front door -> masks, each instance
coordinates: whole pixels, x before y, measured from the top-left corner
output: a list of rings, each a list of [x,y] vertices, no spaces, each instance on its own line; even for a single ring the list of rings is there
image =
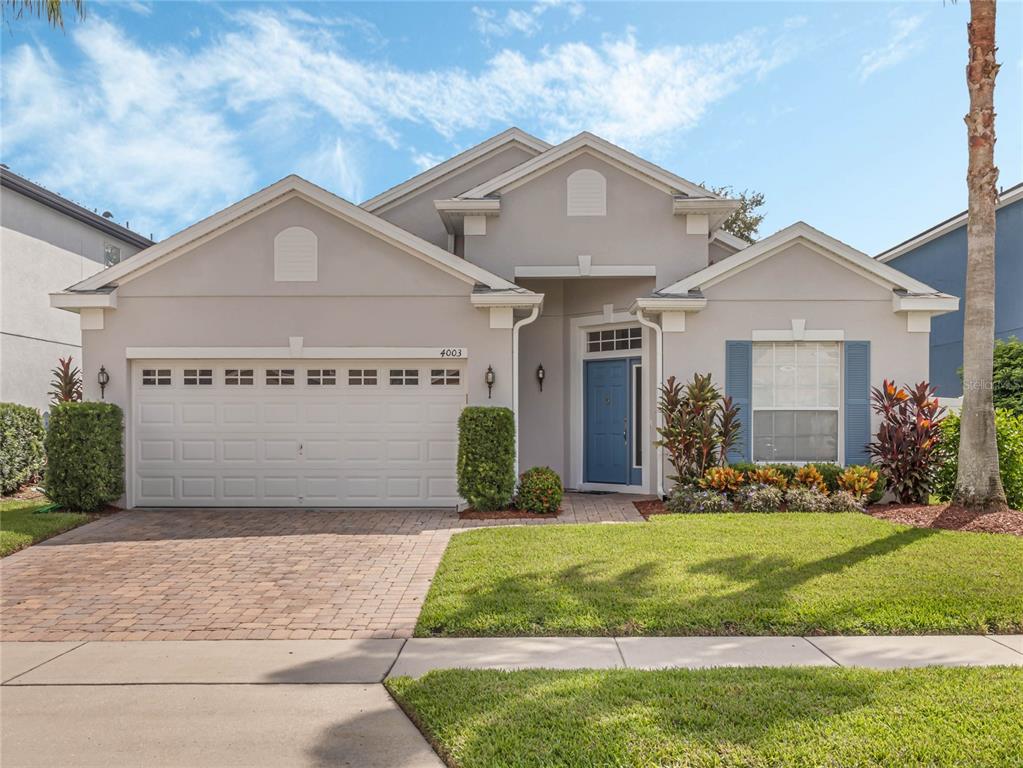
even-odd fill
[[[629,444],[630,427],[629,420],[629,361],[624,359],[592,360],[585,362],[585,418],[584,423],[585,445],[585,481],[593,483],[628,484],[630,477]]]

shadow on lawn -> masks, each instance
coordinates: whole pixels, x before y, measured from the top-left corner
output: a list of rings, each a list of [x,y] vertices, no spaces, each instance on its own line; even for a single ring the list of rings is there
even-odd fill
[[[511,672],[438,671],[417,680],[395,681],[396,696],[431,741],[442,750],[451,748],[459,765],[502,765],[511,763],[521,766],[556,766],[718,764],[714,757],[729,756],[737,766],[748,757],[753,765],[764,742],[811,736],[824,719],[869,706],[873,700],[871,680],[833,670],[792,668],[772,670],[762,676],[736,669],[649,671],[622,670],[557,672],[538,670]]]
[[[420,631],[424,634],[444,635],[449,627],[457,634],[609,634],[620,635],[665,634],[811,634],[826,630],[809,619],[798,623],[789,618],[778,622],[779,611],[790,601],[792,591],[818,577],[837,574],[871,558],[886,556],[937,533],[931,529],[909,528],[817,560],[797,562],[787,557],[743,555],[694,562],[687,567],[688,573],[722,578],[730,586],[689,596],[680,590],[676,595],[665,591],[657,560],[647,561],[619,574],[605,575],[614,563],[596,560],[562,569],[553,579],[549,573],[527,572],[504,578],[480,591],[470,591],[461,597],[464,603],[458,610],[445,612],[435,625],[427,614],[420,617]],[[577,623],[550,621],[550,617],[567,617],[577,617]],[[829,606],[829,619],[838,618],[837,606]]]

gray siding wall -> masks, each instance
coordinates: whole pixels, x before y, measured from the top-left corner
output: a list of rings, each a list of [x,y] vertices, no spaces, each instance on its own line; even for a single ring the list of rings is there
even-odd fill
[[[686,217],[672,215],[672,196],[590,154],[583,154],[502,195],[500,216],[487,219],[487,235],[466,237],[466,259],[508,279],[513,279],[515,266],[578,266],[578,255],[591,255],[593,265],[654,265],[657,270],[656,286],[665,286],[708,265],[708,241],[706,235],[686,235]],[[607,183],[607,216],[567,217],[567,178],[572,172],[586,168],[596,170],[605,176]]]

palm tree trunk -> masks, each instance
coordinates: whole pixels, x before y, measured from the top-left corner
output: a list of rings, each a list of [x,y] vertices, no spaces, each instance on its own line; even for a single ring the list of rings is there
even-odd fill
[[[963,373],[964,391],[957,482],[954,503],[978,510],[1005,509],[1007,505],[999,473],[992,390],[995,311],[995,235],[998,170],[994,164],[995,127],[994,88],[997,71],[995,36],[996,0],[971,0],[971,21],[968,26],[969,60],[966,73],[971,108],[965,118],[968,137],[968,208]]]

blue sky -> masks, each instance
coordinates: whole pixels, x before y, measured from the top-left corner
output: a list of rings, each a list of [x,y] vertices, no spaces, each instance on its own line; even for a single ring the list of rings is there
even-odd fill
[[[0,156],[12,169],[147,234],[162,238],[293,171],[358,202],[513,124],[554,143],[589,129],[697,183],[757,189],[768,197],[762,236],[800,219],[873,254],[965,208],[966,2],[878,3],[580,3],[567,0],[511,4],[478,2],[385,4],[108,2],[87,0],[88,17],[59,33],[36,21],[15,21],[3,33]],[[1023,180],[1023,4],[1002,2],[999,9],[998,162],[1004,187]]]

